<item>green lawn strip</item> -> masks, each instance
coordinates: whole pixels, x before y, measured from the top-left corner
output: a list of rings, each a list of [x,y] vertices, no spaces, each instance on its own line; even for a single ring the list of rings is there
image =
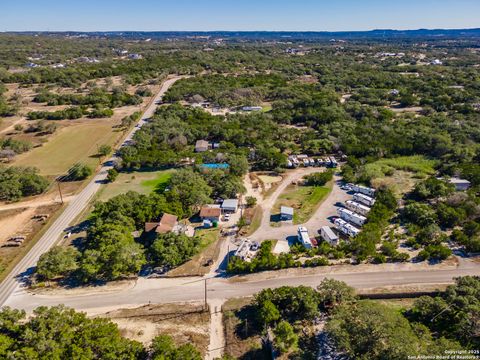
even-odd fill
[[[294,217],[293,222],[296,224],[300,224],[306,222],[313,214],[330,192],[334,183],[331,182],[325,186],[318,187],[312,186],[292,185],[288,186],[284,192],[278,198],[272,210],[272,214],[279,214],[281,206],[288,206],[294,208]]]

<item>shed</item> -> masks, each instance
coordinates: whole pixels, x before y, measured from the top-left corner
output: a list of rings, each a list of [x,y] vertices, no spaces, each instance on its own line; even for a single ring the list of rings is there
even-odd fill
[[[294,210],[292,207],[282,206],[281,205],[280,213],[280,217],[282,221],[286,221],[293,220]]]
[[[221,206],[222,211],[224,212],[231,213],[235,213],[238,209],[238,200],[236,199],[228,199],[224,200]]]

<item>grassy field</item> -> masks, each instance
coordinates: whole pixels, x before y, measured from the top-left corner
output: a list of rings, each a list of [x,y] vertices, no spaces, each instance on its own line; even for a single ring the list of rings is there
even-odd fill
[[[112,145],[122,136],[122,132],[112,130],[112,122],[107,120],[88,120],[90,121],[77,125],[64,127],[55,134],[52,137],[48,142],[43,145],[17,157],[13,164],[17,166],[32,166],[37,167],[42,175],[56,175],[63,174],[73,165],[78,162],[84,163],[93,167],[99,163],[99,159],[95,157],[99,145],[108,144]]]
[[[166,170],[146,172],[139,171],[126,173],[120,173],[115,181],[106,185],[103,189],[99,197],[99,200],[104,201],[109,199],[117,195],[131,191],[135,191],[144,194],[149,194],[159,187],[167,183],[174,171],[173,169]]]
[[[367,172],[378,173],[376,172],[385,174],[391,169],[407,171],[414,173],[420,176],[423,175],[430,175],[435,173],[434,168],[437,162],[434,160],[430,160],[422,156],[418,155],[416,156],[407,156],[388,159],[381,159],[375,162],[366,165],[365,167]]]
[[[294,218],[293,220],[294,224],[301,224],[307,221],[313,214],[321,203],[330,192],[332,188],[332,184],[328,184],[327,186],[319,187],[309,186],[289,185],[285,190],[278,198],[272,210],[272,215],[279,215],[281,206],[288,206],[294,208]]]
[[[382,159],[366,165],[365,167],[365,171],[371,178],[371,182],[372,186],[377,187],[384,185],[390,186],[397,195],[403,194],[411,190],[419,180],[435,173],[435,169],[436,161],[427,159],[422,156],[407,156],[389,159]]]

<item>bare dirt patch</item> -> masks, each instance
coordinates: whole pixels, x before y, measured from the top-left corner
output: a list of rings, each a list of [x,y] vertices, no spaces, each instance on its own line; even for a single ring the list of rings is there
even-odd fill
[[[178,346],[187,343],[191,343],[205,355],[209,341],[209,336],[208,332],[210,323],[210,314],[204,310],[202,305],[185,303],[183,304],[167,304],[159,305],[151,304],[132,309],[121,309],[108,312],[98,316],[109,318],[118,325],[123,336],[143,343],[148,346],[154,337],[162,334],[171,335]]]

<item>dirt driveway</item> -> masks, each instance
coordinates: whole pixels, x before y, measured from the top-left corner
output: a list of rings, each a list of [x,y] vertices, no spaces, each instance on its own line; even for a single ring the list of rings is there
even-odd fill
[[[280,241],[287,241],[295,236],[299,225],[294,225],[290,223],[286,223],[276,227],[272,227],[270,221],[271,209],[280,195],[286,188],[290,184],[295,181],[300,180],[303,176],[322,170],[318,168],[300,168],[288,174],[272,195],[261,204],[263,213],[261,225],[256,232],[252,234],[249,238],[256,241],[261,241],[271,239],[276,239]],[[339,184],[341,180],[340,176],[334,175],[334,184],[331,192],[322,204],[307,222],[303,224],[309,231],[310,235],[317,235],[321,226],[333,226],[329,218],[337,215],[337,209],[341,203],[351,198],[349,194],[340,188]]]

